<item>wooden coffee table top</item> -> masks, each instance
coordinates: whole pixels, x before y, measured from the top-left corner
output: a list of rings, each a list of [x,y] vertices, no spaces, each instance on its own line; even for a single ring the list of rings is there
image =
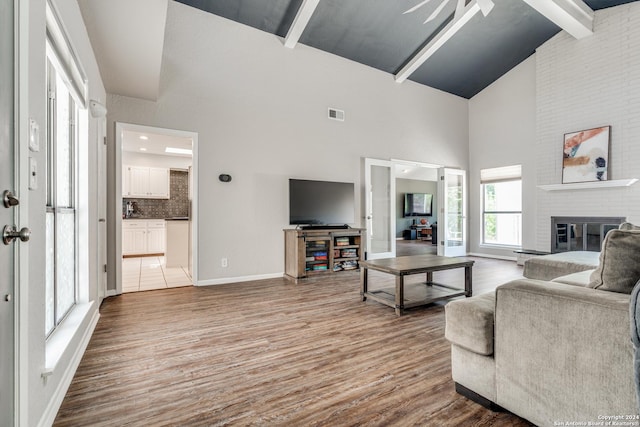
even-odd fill
[[[471,267],[474,263],[474,259],[463,257],[448,257],[433,255],[417,255],[413,256],[409,256],[363,261],[359,264],[362,267],[384,272],[395,275],[407,275],[425,272],[443,270],[462,267]]]

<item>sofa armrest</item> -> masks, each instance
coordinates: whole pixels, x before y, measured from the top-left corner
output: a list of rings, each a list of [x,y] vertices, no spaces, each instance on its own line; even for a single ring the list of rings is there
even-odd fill
[[[599,421],[598,417],[610,414],[636,414],[633,378],[633,350],[629,334],[629,295],[537,280],[525,279],[510,282],[496,289],[495,346],[497,404],[539,425],[553,425],[554,421]]]

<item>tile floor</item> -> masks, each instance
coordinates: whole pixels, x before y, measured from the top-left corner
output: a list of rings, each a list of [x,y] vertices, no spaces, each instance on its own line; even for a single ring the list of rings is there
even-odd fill
[[[187,269],[179,267],[173,268],[166,268],[163,256],[123,258],[122,263],[122,288],[124,293],[187,286],[193,285]]]

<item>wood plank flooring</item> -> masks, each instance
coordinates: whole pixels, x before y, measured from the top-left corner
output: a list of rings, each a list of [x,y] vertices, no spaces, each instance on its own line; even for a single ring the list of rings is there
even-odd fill
[[[212,426],[235,425],[340,426],[530,426],[528,422],[508,413],[494,413],[455,393],[450,373],[450,345],[444,338],[444,309],[442,304],[411,310],[405,316],[396,317],[393,309],[371,301],[361,302],[358,272],[344,272],[299,284],[278,279],[205,287],[188,287],[127,294],[105,300],[101,308],[101,318],[55,421],[55,426]],[[489,289],[521,275],[521,268],[510,262],[475,258],[474,283],[478,289]],[[391,276],[372,272],[371,282],[383,287]],[[446,276],[436,279],[457,280],[454,269]]]

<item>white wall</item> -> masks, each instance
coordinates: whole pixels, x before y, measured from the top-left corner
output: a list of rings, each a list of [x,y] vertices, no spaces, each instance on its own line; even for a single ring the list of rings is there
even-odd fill
[[[536,68],[536,58],[531,56],[469,101],[469,151],[470,155],[469,180],[469,241],[470,252],[507,257],[514,257],[513,251],[481,245],[482,222],[480,174],[481,169],[521,164],[523,177],[523,222],[522,247],[533,248],[535,243],[535,229],[527,225],[534,223],[536,215],[535,198],[530,196],[536,193],[536,140],[535,136],[536,98],[535,74]]]
[[[538,184],[559,184],[562,180],[562,142],[565,133],[611,124],[611,134],[609,179],[640,178],[640,46],[640,3],[636,2],[595,12],[594,35],[577,41],[564,33],[560,33],[542,46],[537,52],[537,172]],[[550,250],[550,216],[622,216],[633,222],[640,223],[640,184],[631,187],[594,190],[544,192],[539,189],[535,195],[538,207],[536,245],[538,250]]]
[[[39,188],[28,192],[28,224],[32,231],[28,247],[28,287],[20,289],[19,331],[21,336],[20,361],[20,372],[22,383],[22,406],[19,410],[21,425],[46,425],[52,422],[83,352],[83,347],[91,331],[91,319],[96,320],[99,304],[97,284],[97,228],[96,169],[97,119],[88,118],[88,136],[79,150],[81,167],[88,169],[88,179],[78,183],[80,198],[78,209],[88,212],[86,218],[79,223],[85,238],[80,241],[83,284],[89,287],[81,296],[83,303],[95,302],[87,316],[70,335],[70,343],[62,353],[55,368],[46,381],[42,377],[46,353],[45,326],[45,225],[46,119],[46,109],[45,0],[20,1],[20,6],[25,13],[23,47],[28,58],[28,67],[20,68],[20,79],[27,82],[27,93],[20,101],[20,107],[24,115],[37,121],[41,127],[40,152],[27,152],[38,164]],[[88,78],[89,98],[105,103],[106,95],[95,59],[77,3],[73,1],[53,0],[54,4]],[[27,181],[25,172],[20,178]],[[21,129],[21,134],[26,135],[25,129]],[[28,138],[23,138],[24,143],[28,144]]]
[[[236,278],[280,274],[284,268],[283,228],[288,228],[288,177],[354,182],[360,198],[361,157],[398,158],[464,168],[468,166],[468,117],[466,100],[410,82],[397,85],[389,74],[301,45],[292,50],[283,47],[282,40],[270,34],[171,1],[168,12],[159,101],[155,102],[109,95],[110,145],[113,149],[113,123],[117,121],[197,132],[199,136],[198,158],[199,218],[199,280],[204,283]],[[339,122],[326,119],[328,106],[346,110],[346,122]],[[217,180],[220,173],[232,174],[233,180],[225,184]],[[221,257],[229,258],[229,268],[220,267]],[[360,203],[356,205],[357,221],[361,221]]]

